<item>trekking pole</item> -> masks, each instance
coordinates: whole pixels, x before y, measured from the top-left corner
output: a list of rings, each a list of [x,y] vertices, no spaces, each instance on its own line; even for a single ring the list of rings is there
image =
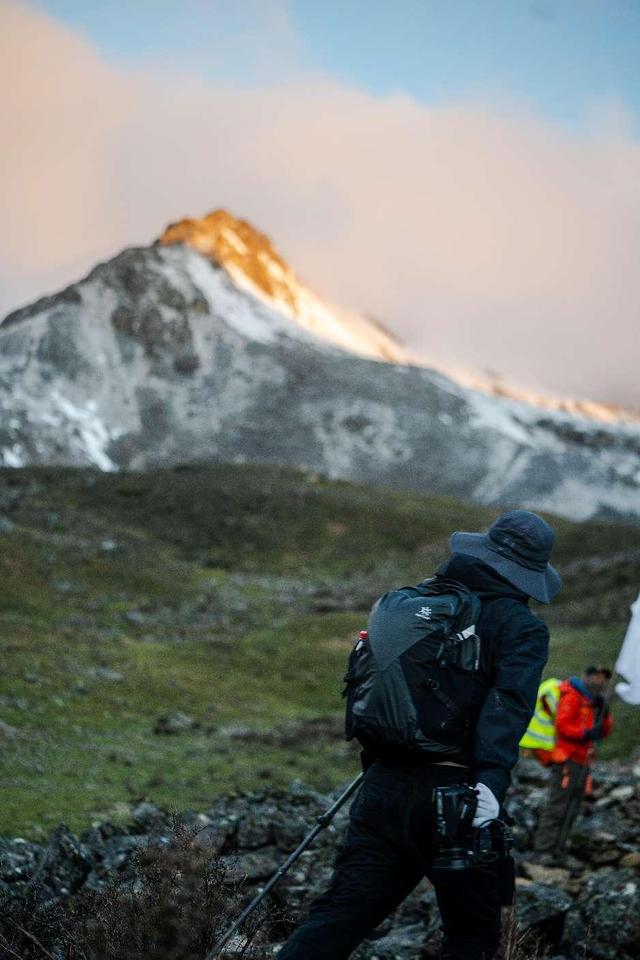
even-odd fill
[[[326,827],[339,809],[360,785],[365,773],[361,773],[345,790],[327,811],[316,818],[316,825],[284,862],[262,890],[256,895],[221,939],[206,956],[204,960],[213,960],[245,921],[315,838],[322,829]]]

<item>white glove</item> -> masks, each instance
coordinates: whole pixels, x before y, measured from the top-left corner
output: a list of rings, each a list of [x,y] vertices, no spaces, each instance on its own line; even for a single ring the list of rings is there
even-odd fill
[[[500,804],[490,789],[482,783],[477,783],[474,788],[478,798],[477,806],[474,818],[471,825],[475,828],[482,826],[486,821],[499,818],[500,810]]]

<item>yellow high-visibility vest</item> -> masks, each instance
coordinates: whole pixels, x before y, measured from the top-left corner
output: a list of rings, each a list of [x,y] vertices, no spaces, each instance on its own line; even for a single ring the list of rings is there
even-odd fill
[[[560,688],[561,680],[553,677],[544,681],[539,688],[534,714],[527,730],[520,742],[520,747],[531,749],[553,750],[556,742],[555,716],[560,696]],[[551,715],[543,708],[543,697],[551,711]]]

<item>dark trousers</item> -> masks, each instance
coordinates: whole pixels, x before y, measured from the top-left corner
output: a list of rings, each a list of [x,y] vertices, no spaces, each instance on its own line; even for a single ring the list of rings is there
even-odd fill
[[[534,845],[535,852],[548,853],[561,860],[569,834],[580,810],[585,791],[585,786],[589,772],[588,766],[569,760],[563,763],[553,764],[551,768],[551,780],[547,800],[539,818]]]
[[[466,770],[454,767],[387,764],[377,760],[367,771],[363,784],[352,805],[348,832],[328,889],[312,902],[308,918],[291,936],[278,956],[279,960],[346,960],[352,952],[405,898],[425,875],[433,882],[442,919],[444,934],[443,958],[450,960],[490,960],[499,946],[501,901],[500,871],[495,864],[477,866],[445,877],[434,874],[435,835],[432,796],[434,786],[464,782]]]

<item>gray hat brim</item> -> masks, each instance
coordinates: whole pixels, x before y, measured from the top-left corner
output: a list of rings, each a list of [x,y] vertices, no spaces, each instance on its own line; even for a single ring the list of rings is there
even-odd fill
[[[562,580],[560,575],[550,563],[541,571],[529,568],[508,557],[494,549],[486,534],[457,532],[451,535],[450,541],[451,551],[472,556],[484,562],[515,587],[539,602],[547,604],[555,597],[562,587]]]

